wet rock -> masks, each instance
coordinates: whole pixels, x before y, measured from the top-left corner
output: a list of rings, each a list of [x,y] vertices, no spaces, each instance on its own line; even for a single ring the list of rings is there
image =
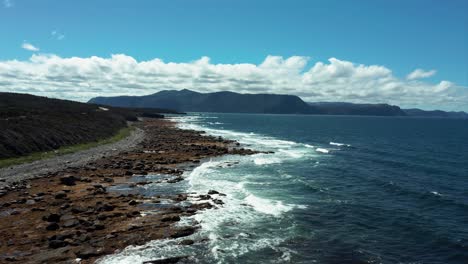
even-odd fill
[[[175,230],[175,231],[171,236],[171,238],[176,238],[188,236],[193,234],[194,232],[195,234],[196,228],[194,227],[185,227],[187,228],[179,229]]]
[[[68,245],[68,243],[64,241],[60,240],[52,240],[50,241],[49,242],[49,247],[54,249],[64,247]]]
[[[170,215],[168,216],[164,216],[161,220],[162,222],[166,222],[170,221],[173,222],[180,221],[180,217],[177,215]]]
[[[202,200],[207,200],[211,199],[211,196],[209,195],[199,195],[199,199]]]
[[[100,249],[94,247],[88,246],[85,247],[80,249],[74,254],[79,258],[84,259],[89,259],[89,258],[98,256],[102,254]]]
[[[67,197],[67,195],[64,191],[60,191],[55,195],[55,199],[62,199]]]
[[[194,241],[189,239],[185,240],[184,240],[180,242],[179,241],[179,245],[190,245],[194,244]]]
[[[171,264],[180,262],[180,261],[188,258],[188,256],[182,256],[180,257],[176,257],[161,259],[158,260],[144,261],[143,264]]]
[[[72,207],[71,210],[71,212],[75,214],[82,213],[86,211],[86,209],[82,207]]]
[[[210,203],[206,202],[207,203],[193,204],[191,207],[194,209],[198,210],[207,209],[211,209],[213,207]]]
[[[53,231],[59,229],[59,225],[58,224],[54,222],[55,223],[50,223],[46,228],[46,230]]]
[[[99,215],[98,215],[97,219],[102,221],[107,219],[109,216],[105,214],[101,214]]]
[[[218,194],[219,194],[219,192],[214,190],[209,190],[208,193],[209,195]]]
[[[213,199],[213,202],[218,205],[223,205],[224,203],[222,200],[218,199]]]
[[[109,177],[106,177],[102,180],[105,182],[111,183],[115,181],[113,179]]]
[[[167,180],[167,183],[176,183],[181,181],[184,179],[181,177],[177,177],[169,180]]]
[[[80,222],[76,219],[70,219],[63,222],[62,227],[69,228],[74,227],[78,225],[79,225]]]
[[[131,200],[128,204],[132,206],[136,205],[139,203],[137,201],[133,200]]]
[[[103,206],[101,207],[103,211],[113,211],[115,207],[115,206],[108,204],[103,204],[105,205],[101,205]]]
[[[101,230],[105,229],[104,223],[103,225],[100,221],[95,221],[93,224],[93,228],[96,230]]]
[[[40,196],[36,197],[35,197],[32,199],[36,202],[38,202],[44,200],[44,197]]]
[[[20,214],[20,211],[16,210],[14,210],[10,212],[10,215],[16,215]]]
[[[92,182],[92,179],[87,177],[85,177],[81,179],[81,182],[85,182],[88,183]]]
[[[136,185],[147,185],[151,183],[150,181],[145,181],[141,182],[137,182]]]
[[[61,217],[61,215],[53,213],[50,214],[43,217],[44,222],[45,221],[52,222],[59,222]]]
[[[79,180],[78,178],[72,175],[67,175],[65,176],[64,176],[60,178],[60,182],[65,185],[70,186],[76,185],[76,181]]]

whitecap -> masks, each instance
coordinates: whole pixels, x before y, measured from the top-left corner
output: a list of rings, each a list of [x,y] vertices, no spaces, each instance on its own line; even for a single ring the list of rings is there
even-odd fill
[[[316,151],[321,153],[325,153],[326,154],[330,152],[328,149],[322,148],[317,148]]]
[[[281,160],[276,158],[268,157],[256,157],[258,158],[254,158],[254,160],[253,160],[256,165],[266,165],[270,164],[281,163]]]
[[[269,214],[277,217],[295,208],[305,209],[307,207],[303,205],[284,204],[282,201],[279,201],[271,200],[267,199],[258,197],[252,194],[249,194],[244,200],[247,204],[251,206],[257,211],[265,214]]]
[[[338,146],[342,146],[351,147],[351,145],[349,144],[341,143],[333,142],[329,142],[330,145]]]

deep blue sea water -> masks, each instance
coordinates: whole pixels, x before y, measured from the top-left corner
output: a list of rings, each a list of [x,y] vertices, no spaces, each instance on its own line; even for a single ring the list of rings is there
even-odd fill
[[[237,140],[245,147],[260,150],[272,150],[275,154],[258,154],[251,156],[226,156],[210,160],[184,175],[187,179],[178,187],[194,193],[206,193],[210,188],[225,193],[227,197],[220,197],[226,204],[219,209],[203,211],[195,216],[181,221],[181,226],[197,220],[202,229],[191,238],[197,240],[208,238],[207,242],[197,243],[191,246],[180,246],[177,240],[154,241],[142,247],[129,248],[121,253],[103,259],[103,263],[137,263],[145,260],[184,255],[194,255],[193,261],[200,263],[468,263],[468,120],[379,117],[223,114],[192,114],[178,119],[182,128],[204,130],[209,134]]]

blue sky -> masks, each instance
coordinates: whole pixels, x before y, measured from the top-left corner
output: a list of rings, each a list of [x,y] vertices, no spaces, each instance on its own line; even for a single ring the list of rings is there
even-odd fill
[[[468,0],[409,0],[303,1],[222,1],[216,0],[118,1],[24,0],[0,0],[4,2],[0,9],[0,61],[14,60],[28,61],[33,54],[54,54],[62,58],[76,57],[87,58],[93,56],[108,58],[113,54],[125,54],[140,62],[159,58],[166,62],[182,63],[196,60],[208,55],[211,64],[231,64],[248,63],[259,65],[270,55],[285,57],[302,56],[309,58],[301,71],[306,71],[318,62],[326,62],[331,58],[363,65],[379,65],[390,69],[394,77],[404,79],[412,70],[436,71],[424,77],[425,82],[435,84],[445,80],[462,87],[468,86]],[[35,51],[22,49],[21,45],[29,43],[40,50]]]

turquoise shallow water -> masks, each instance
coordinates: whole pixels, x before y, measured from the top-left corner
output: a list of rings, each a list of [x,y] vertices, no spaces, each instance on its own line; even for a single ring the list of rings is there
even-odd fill
[[[192,262],[205,263],[467,263],[468,257],[468,120],[362,117],[223,114],[192,114],[178,119],[182,128],[204,130],[209,134],[237,140],[249,148],[274,151],[274,154],[259,154],[251,156],[226,156],[210,160],[184,175],[187,179],[176,186],[180,190],[196,193],[206,193],[210,188],[225,193],[227,197],[220,197],[226,204],[219,209],[203,211],[195,216],[181,220],[181,226],[198,220],[202,229],[191,238],[196,240],[209,239],[191,246],[179,246],[177,240],[155,241],[141,247],[129,248],[120,253],[102,259],[102,263],[137,263],[141,261],[174,256],[192,255]]]

